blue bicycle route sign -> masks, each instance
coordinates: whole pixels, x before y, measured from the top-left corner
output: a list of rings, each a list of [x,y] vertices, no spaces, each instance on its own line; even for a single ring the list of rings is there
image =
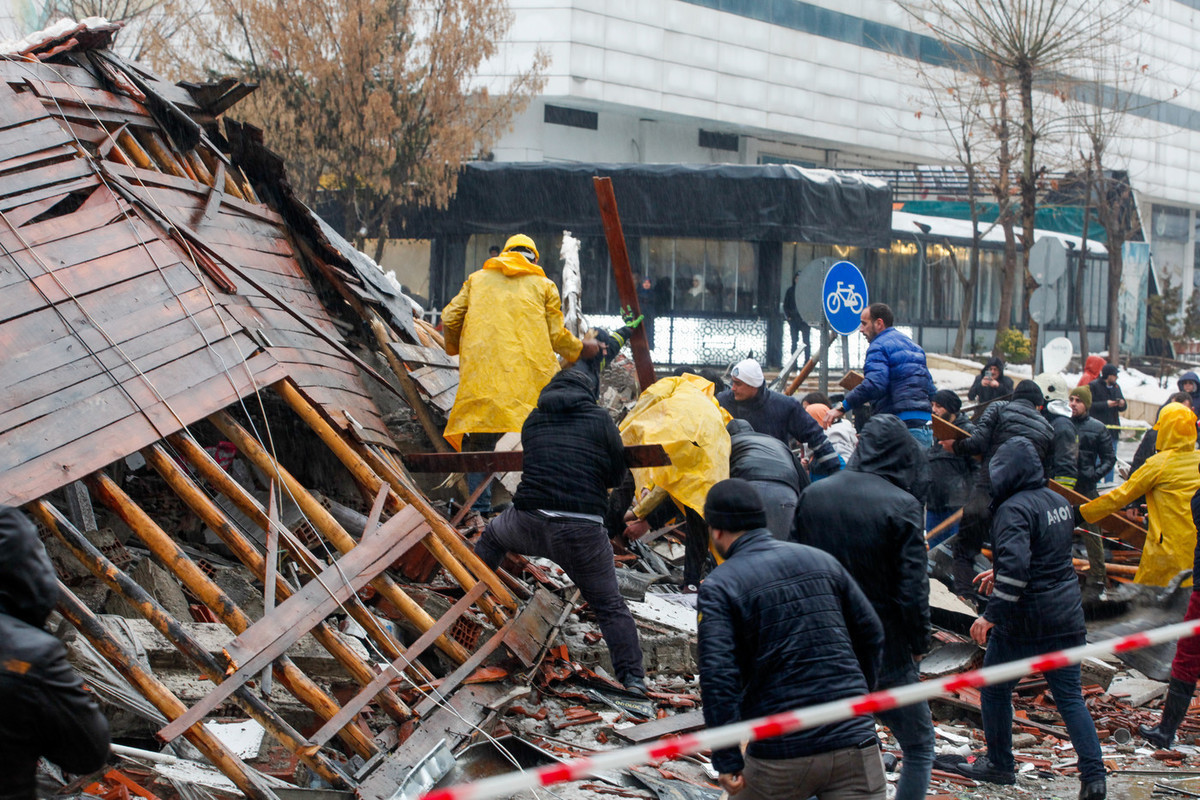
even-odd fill
[[[848,261],[840,261],[830,267],[823,281],[822,294],[823,300],[822,305],[826,318],[833,330],[842,335],[853,334],[859,327],[861,313],[869,304],[867,284],[864,277],[858,268]]]

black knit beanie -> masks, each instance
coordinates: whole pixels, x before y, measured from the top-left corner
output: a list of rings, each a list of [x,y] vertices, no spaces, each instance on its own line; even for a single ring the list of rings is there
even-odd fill
[[[961,410],[962,404],[961,398],[954,392],[948,389],[943,389],[936,392],[933,398],[933,402],[935,402],[952,413],[956,414]]]
[[[1118,369],[1116,365],[1112,364],[1106,364],[1102,367],[1101,374],[1102,377],[1106,377],[1112,375],[1118,375]]]
[[[1026,379],[1020,382],[1017,386],[1013,394],[1013,400],[1019,400],[1023,399],[1032,403],[1035,408],[1041,408],[1045,403],[1045,398],[1039,386],[1034,381]]]
[[[766,527],[766,517],[764,504],[756,489],[746,480],[731,478],[719,482],[711,488],[706,498],[704,510],[704,518],[709,527],[734,532],[740,532]]]

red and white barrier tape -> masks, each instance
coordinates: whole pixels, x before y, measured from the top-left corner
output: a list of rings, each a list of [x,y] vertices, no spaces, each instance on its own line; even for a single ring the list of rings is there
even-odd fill
[[[1200,634],[1200,619],[1173,624],[1149,631],[966,672],[939,679],[827,703],[636,746],[609,751],[529,771],[510,773],[426,793],[421,800],[485,800],[504,797],[516,792],[581,779],[598,772],[649,763],[706,750],[736,746],[745,741],[755,741],[788,734],[804,729],[920,702],[963,688],[974,688],[1010,681],[1034,672],[1043,672],[1078,663],[1085,658],[1124,652]]]

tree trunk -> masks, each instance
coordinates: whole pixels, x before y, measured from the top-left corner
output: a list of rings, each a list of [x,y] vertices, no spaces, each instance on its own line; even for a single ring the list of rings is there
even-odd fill
[[[969,208],[972,227],[972,240],[969,258],[967,281],[962,282],[964,294],[959,322],[953,352],[953,356],[962,358],[964,349],[966,332],[975,313],[975,298],[979,272],[980,234],[978,216],[978,204],[974,189],[975,183],[974,166],[967,166]]]
[[[1039,326],[1029,314],[1029,302],[1033,291],[1037,286],[1029,270],[1029,253],[1034,244],[1037,195],[1035,165],[1035,149],[1036,139],[1034,127],[1033,88],[1033,64],[1023,63],[1018,68],[1018,75],[1022,120],[1021,128],[1022,148],[1022,166],[1020,184],[1023,246],[1021,259],[1025,290],[1024,303],[1025,315],[1028,322],[1032,357],[1036,360],[1039,344]]]
[[[1005,238],[1003,263],[1001,275],[1001,294],[996,323],[996,339],[1010,327],[1015,290],[1015,283],[1017,266],[1013,216],[1011,207],[1010,188],[1012,159],[1009,146],[1009,129],[1007,113],[1007,94],[1002,94],[999,101],[1000,110],[999,115],[1000,122],[997,137],[999,146],[998,173],[994,191],[998,206],[999,219]],[[997,357],[1003,357],[1000,348],[994,342],[992,354]]]
[[[1085,200],[1083,208],[1084,214],[1081,235],[1081,247],[1075,275],[1076,299],[1076,314],[1080,340],[1079,353],[1081,363],[1086,362],[1089,352],[1087,325],[1085,315],[1083,285],[1086,272],[1088,237],[1094,176],[1092,160],[1089,156],[1085,173]]]
[[[1108,251],[1108,276],[1107,309],[1108,322],[1107,339],[1110,363],[1116,364],[1119,356],[1120,338],[1120,327],[1118,305],[1123,266],[1123,254],[1122,250],[1123,238],[1118,234],[1114,235],[1111,229],[1106,240]]]

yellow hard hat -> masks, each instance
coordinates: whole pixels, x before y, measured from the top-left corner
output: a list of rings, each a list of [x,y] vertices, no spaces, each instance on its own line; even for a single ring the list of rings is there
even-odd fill
[[[503,249],[504,252],[520,248],[524,248],[529,250],[533,253],[534,261],[540,258],[537,248],[533,240],[525,234],[517,234],[510,237],[506,242]]]

